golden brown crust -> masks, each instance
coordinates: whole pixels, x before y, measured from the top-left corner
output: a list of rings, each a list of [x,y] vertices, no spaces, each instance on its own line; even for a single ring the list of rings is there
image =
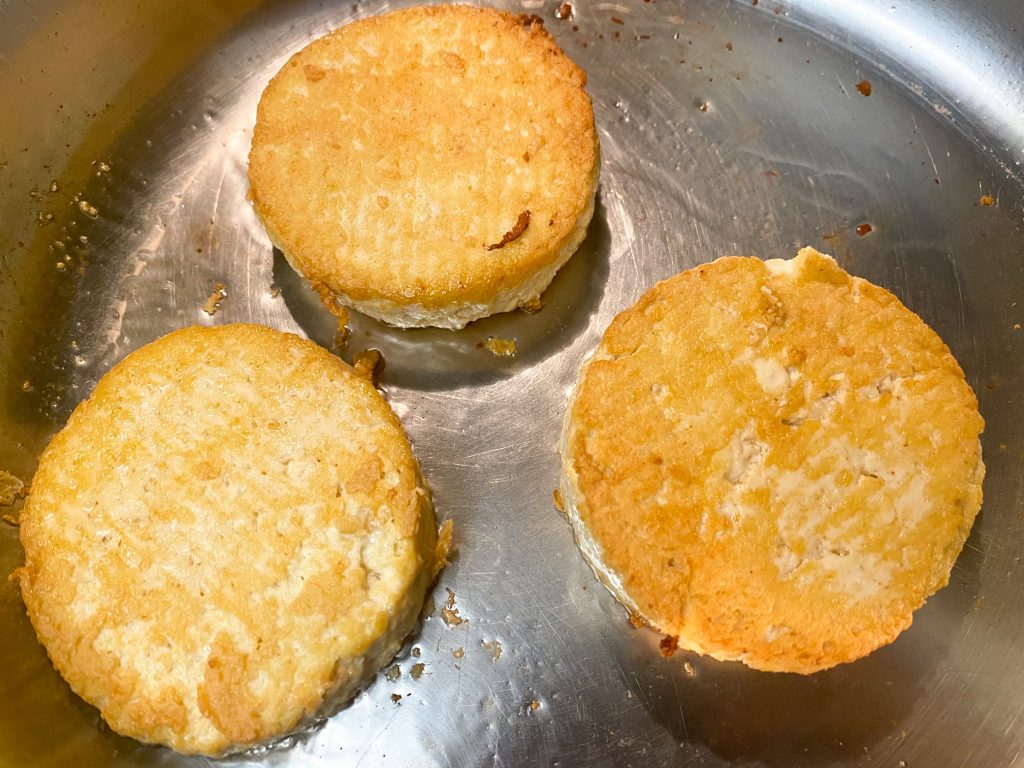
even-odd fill
[[[309,281],[356,308],[415,307],[426,313],[468,305],[488,305],[554,265],[578,245],[590,217],[597,183],[598,141],[584,73],[569,60],[540,23],[497,10],[460,5],[414,7],[350,23],[299,51],[270,82],[260,102],[250,155],[249,176],[254,207],[274,243]]]
[[[375,669],[363,667],[389,653],[409,630],[435,571],[436,532],[429,497],[398,419],[368,381],[314,343],[258,326],[233,325],[176,331],[134,352],[110,371],[45,450],[22,519],[21,536],[27,559],[18,575],[29,616],[58,671],[120,733],[188,752],[211,754],[242,748],[290,731],[325,707],[335,707]]]
[[[582,549],[618,597],[683,647],[768,670],[810,672],[853,660],[896,638],[928,596],[944,585],[981,504],[982,462],[978,437],[984,425],[960,367],[937,335],[887,291],[844,273],[831,259],[805,247],[790,263],[728,256],[658,284],[612,322],[593,358],[584,368],[562,432],[563,490]]]

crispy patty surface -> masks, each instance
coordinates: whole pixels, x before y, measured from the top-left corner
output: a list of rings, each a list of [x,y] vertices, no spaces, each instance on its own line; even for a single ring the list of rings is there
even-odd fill
[[[343,362],[307,340],[252,324],[178,330],[132,353],[107,373],[44,452],[20,522],[27,563],[17,572],[30,619],[58,672],[119,733],[189,753],[215,754],[242,749],[290,731],[341,704],[393,653],[414,622],[437,563],[435,522],[429,496],[398,419],[375,388]]]
[[[656,285],[611,323],[593,357],[585,364],[565,417],[562,439],[562,492],[580,548],[602,579],[625,605],[687,649],[761,669],[809,673],[860,657],[900,635],[926,598],[945,585],[981,504],[984,471],[979,440],[983,425],[974,395],[955,359],[937,335],[889,292],[844,272],[832,259],[806,247],[790,261],[729,257],[698,267]]]
[[[254,208],[270,237],[297,271],[306,276],[330,308],[345,305],[396,325],[459,327],[474,319],[534,301],[582,241],[592,215],[598,180],[599,146],[585,75],[560,49],[537,17],[521,17],[492,9],[461,5],[438,5],[404,9],[347,24],[296,53],[270,82],[260,101],[249,160],[249,178]]]

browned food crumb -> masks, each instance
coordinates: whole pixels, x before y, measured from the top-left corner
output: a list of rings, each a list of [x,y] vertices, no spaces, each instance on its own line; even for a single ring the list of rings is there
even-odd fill
[[[448,557],[451,552],[451,545],[453,537],[453,524],[452,520],[448,519],[440,527],[434,555],[434,576],[449,563]]]
[[[425,669],[425,663],[417,663],[412,666],[410,673],[411,677],[415,680],[419,680],[424,673]]]
[[[529,706],[531,711],[535,711],[539,709],[540,707],[540,702],[535,699],[531,701]]]
[[[856,231],[857,235],[862,237],[870,233],[873,229],[871,224],[867,223],[862,223],[856,227]]]
[[[10,506],[25,495],[25,484],[20,478],[4,470],[0,470],[0,506]]]
[[[1021,326],[1022,327],[1020,323],[1015,323],[1012,327],[1013,330],[1017,331],[1021,330]]]
[[[484,641],[481,642],[481,646],[486,650],[491,652],[493,662],[497,662],[500,658],[503,650],[500,641],[495,640],[490,642]]]
[[[623,25],[624,23],[622,19],[617,17],[611,17],[612,24],[613,23],[619,25]]]
[[[523,235],[529,225],[531,213],[529,209],[520,213],[512,229],[504,234],[499,242],[485,246],[488,251],[499,249],[514,241]]]
[[[449,589],[445,589],[448,593],[448,598],[445,605],[441,609],[442,620],[449,626],[458,626],[469,621],[459,615],[459,610],[454,607],[455,593]]]
[[[346,312],[345,317],[339,317],[337,321],[337,325],[333,341],[335,350],[340,353],[345,350],[351,335],[350,330],[347,325],[348,317]]]
[[[353,366],[357,374],[370,381],[375,383],[377,377],[383,369],[384,365],[384,360],[379,350],[375,349],[367,349],[356,354]]]
[[[556,18],[560,20],[570,19],[573,14],[573,8],[571,4],[566,2],[561,4],[558,8],[555,13]]]
[[[684,672],[690,677],[696,677],[696,670],[691,662],[688,661],[683,664]]]
[[[530,27],[535,25],[543,27],[544,21],[541,17],[535,14],[530,14],[528,15],[524,14],[519,17],[521,22],[524,27]]]
[[[555,488],[553,492],[553,502],[555,507],[558,511],[564,515],[566,512],[564,501],[560,489]]]
[[[667,635],[662,638],[659,644],[659,650],[662,656],[666,658],[671,658],[678,649],[678,637]]]
[[[638,629],[647,626],[647,623],[642,616],[634,611],[629,611],[629,622],[633,627]]]
[[[543,308],[543,304],[539,296],[538,296],[523,304],[521,304],[519,308],[527,314],[536,314]]]
[[[395,682],[401,675],[401,670],[398,664],[395,664],[385,670],[384,675],[386,679],[390,682]]]
[[[220,282],[216,282],[213,290],[208,297],[202,308],[203,311],[210,316],[215,315],[218,310],[223,300],[227,297],[226,286]]]
[[[411,652],[413,657],[419,658],[422,654],[422,649],[418,646],[413,648]]]
[[[272,298],[277,298],[281,295],[282,289],[278,286],[272,285],[270,289],[269,296]]]
[[[703,101],[698,107],[699,111],[703,113],[708,112],[710,106],[708,101]]]
[[[464,657],[465,653],[464,647],[460,647],[453,650],[452,654],[455,659],[461,659]]]
[[[402,699],[402,695],[396,693],[392,693],[394,694],[391,694],[391,700],[396,703],[397,703]]]
[[[773,177],[774,178],[779,176],[779,172],[773,169],[770,169],[766,171],[765,170],[764,174],[769,177]]]
[[[727,41],[725,44],[725,49],[729,51],[733,51],[733,45],[731,41]]]
[[[338,318],[339,322],[339,326],[348,322],[348,310],[337,302],[334,294],[328,286],[321,282],[313,283],[311,287],[318,295],[326,309]]]
[[[517,352],[517,345],[515,339],[507,339],[496,337],[489,337],[483,346],[496,357],[513,357]]]
[[[982,195],[978,203],[983,206],[990,206],[994,205],[994,200],[992,196],[988,195]]]
[[[871,95],[872,91],[872,86],[870,82],[866,79],[861,81],[856,84],[856,88],[863,96],[867,97]]]

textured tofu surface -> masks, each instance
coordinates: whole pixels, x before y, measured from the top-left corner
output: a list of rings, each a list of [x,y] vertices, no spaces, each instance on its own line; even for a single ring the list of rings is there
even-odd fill
[[[984,470],[979,439],[983,426],[974,395],[955,359],[937,335],[889,292],[844,272],[832,259],[806,247],[790,261],[726,257],[660,282],[611,323],[593,357],[585,364],[565,416],[562,438],[562,493],[581,551],[620,601],[685,648],[760,669],[809,673],[858,658],[898,637],[928,596],[944,586],[981,505]]]
[[[536,298],[581,243],[593,213],[599,166],[598,142],[585,74],[564,55],[537,17],[522,17],[490,9],[457,4],[405,9],[353,22],[314,42],[292,57],[266,88],[259,105],[249,161],[249,178],[254,208],[272,240],[298,272],[306,276],[329,305],[338,302],[397,325],[459,327],[478,317],[515,308]]]
[[[134,352],[107,373],[44,452],[20,522],[27,563],[17,573],[31,622],[57,669],[79,695],[97,707],[114,731],[184,752],[214,754],[241,749],[284,734],[341,705],[393,653],[413,625],[435,569],[437,534],[429,496],[399,421],[374,387],[335,356],[301,338],[250,324],[178,330]]]

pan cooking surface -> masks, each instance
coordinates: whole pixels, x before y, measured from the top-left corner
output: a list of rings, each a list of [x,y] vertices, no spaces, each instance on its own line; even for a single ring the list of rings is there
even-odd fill
[[[387,360],[381,383],[412,439],[442,516],[454,519],[458,553],[433,592],[435,607],[397,661],[340,714],[283,748],[232,763],[287,766],[627,766],[896,766],[1023,765],[1024,725],[1024,575],[1022,358],[1024,317],[1021,159],[1024,155],[1021,34],[1024,12],[1014,3],[864,2],[574,2],[571,18],[557,19],[558,2],[525,0],[504,7],[541,16],[562,47],[588,74],[604,154],[597,211],[585,243],[544,295],[542,312],[498,315],[458,331],[393,329],[354,314],[346,357],[376,347]],[[611,319],[657,280],[727,253],[789,258],[804,243],[834,255],[845,269],[890,289],[939,333],[963,366],[984,415],[985,504],[948,587],[931,599],[903,637],[861,661],[808,677],[759,673],[682,652],[664,660],[653,632],[635,629],[576,552],[568,526],[553,507],[561,410],[579,364]],[[0,93],[7,107],[0,134],[0,468],[29,482],[41,447],[107,369],[128,352],[179,326],[248,321],[299,333],[333,349],[337,325],[271,245],[246,200],[246,160],[256,104],[264,85],[290,54],[331,28],[405,3],[250,2],[138,4],[109,0],[27,3],[0,3]],[[60,680],[36,642],[13,583],[0,586],[0,764],[42,766],[204,765],[115,735]],[[22,561],[15,526],[0,526],[0,571],[7,574]],[[517,341],[515,357],[495,357],[483,344],[492,337]]]

